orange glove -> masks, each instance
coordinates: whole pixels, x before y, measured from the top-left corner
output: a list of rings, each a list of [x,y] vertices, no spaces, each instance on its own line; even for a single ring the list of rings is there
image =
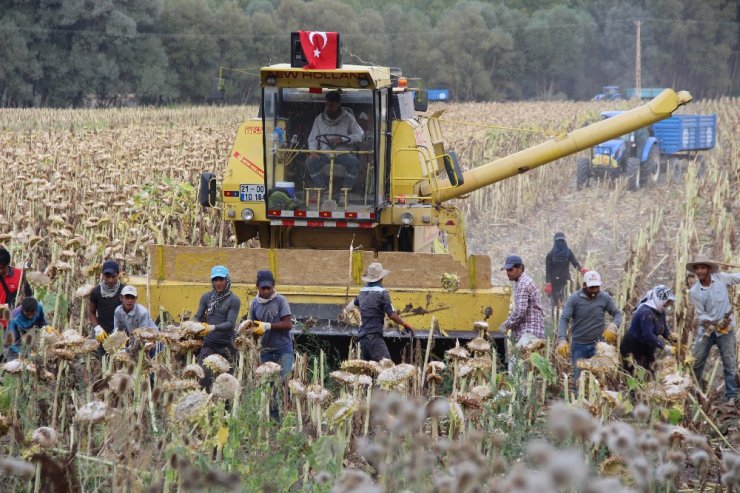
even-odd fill
[[[550,283],[546,283],[544,287],[544,292],[549,296],[553,295],[552,294],[553,289],[552,288],[552,284]]]
[[[557,352],[563,359],[567,359],[569,352],[570,348],[568,343],[567,342],[563,340],[557,345],[556,350]]]
[[[254,328],[252,333],[256,336],[263,336],[266,331],[270,330],[272,324],[259,321],[254,321],[253,323],[256,327]]]
[[[606,343],[613,345],[616,345],[618,340],[618,328],[614,323],[610,323],[607,327],[603,334]]]
[[[200,324],[203,326],[203,330],[199,332],[199,336],[203,337],[207,335],[210,332],[216,328],[214,327],[216,326],[205,323]]]

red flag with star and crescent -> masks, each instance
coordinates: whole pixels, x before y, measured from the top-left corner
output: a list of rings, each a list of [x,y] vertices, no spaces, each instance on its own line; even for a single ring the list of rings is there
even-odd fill
[[[302,49],[308,63],[302,68],[307,69],[333,69],[337,67],[337,54],[338,32],[306,31],[299,31],[299,35]]]

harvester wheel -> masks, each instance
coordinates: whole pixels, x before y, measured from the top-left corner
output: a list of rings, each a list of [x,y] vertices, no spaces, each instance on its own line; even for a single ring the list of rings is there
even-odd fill
[[[669,158],[667,172],[669,176],[672,183],[677,184],[681,183],[683,173],[684,163],[682,159],[674,157]]]
[[[661,159],[660,152],[656,145],[650,149],[647,160],[642,164],[646,177],[645,181],[648,186],[654,186],[660,183],[664,177],[661,168]]]
[[[625,170],[628,181],[628,188],[633,191],[639,189],[641,184],[641,164],[639,158],[632,157],[627,159],[626,170]]]
[[[581,158],[577,160],[576,180],[577,190],[581,190],[583,187],[587,187],[589,184],[590,176],[591,172],[589,158]]]

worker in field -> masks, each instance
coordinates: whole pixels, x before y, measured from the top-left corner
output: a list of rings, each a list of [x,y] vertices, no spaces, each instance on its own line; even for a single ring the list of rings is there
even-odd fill
[[[390,359],[388,348],[383,337],[384,322],[386,314],[394,322],[400,325],[407,330],[413,330],[412,326],[401,318],[392,305],[389,293],[382,285],[382,281],[391,271],[384,269],[381,263],[373,262],[368,266],[367,270],[361,278],[365,285],[353,302],[359,309],[361,317],[361,323],[358,333],[362,360],[378,362],[383,359]]]
[[[158,329],[157,324],[153,321],[147,308],[142,305],[137,303],[138,297],[137,289],[133,286],[127,285],[122,288],[121,295],[121,304],[115,309],[114,316],[114,331],[123,330],[130,336],[136,328],[145,328]]]
[[[620,346],[620,352],[627,370],[633,372],[633,366],[624,360],[631,355],[636,363],[652,373],[656,352],[659,348],[669,354],[674,354],[674,348],[660,339],[659,335],[669,341],[676,339],[669,329],[666,316],[666,312],[673,304],[675,297],[670,289],[663,285],[657,285],[646,294],[642,299],[633,313],[629,329],[622,338]]]
[[[525,267],[520,256],[516,255],[510,255],[506,257],[501,270],[505,270],[509,280],[515,282],[514,295],[514,308],[507,318],[499,328],[499,332],[505,333],[511,329],[511,335],[516,347],[521,348],[536,339],[544,339],[545,335],[544,328],[544,318],[539,291],[533,279],[525,273]],[[510,368],[513,368],[513,359],[510,358]]]
[[[46,324],[44,312],[40,303],[34,297],[24,297],[21,303],[21,310],[9,323],[8,331],[11,342],[8,349],[6,357],[9,361],[15,360],[21,355],[23,342],[23,337],[32,330],[43,328]]]
[[[578,360],[592,358],[596,353],[596,344],[603,337],[609,344],[616,344],[618,328],[621,324],[623,314],[616,306],[611,296],[606,292],[601,290],[602,280],[597,271],[589,271],[584,274],[584,280],[582,289],[572,294],[566,302],[558,323],[558,340],[557,351],[565,359],[570,351],[574,372],[574,381],[578,380],[580,370],[577,366]],[[606,326],[604,317],[607,312],[611,317],[611,322]],[[565,334],[570,323],[570,346]]]
[[[285,297],[278,293],[275,289],[275,279],[271,270],[260,270],[257,274],[257,286],[258,294],[250,303],[247,323],[253,327],[253,334],[262,337],[261,343],[260,358],[260,363],[273,362],[281,365],[281,383],[285,383],[293,367],[294,361],[294,355],[292,339],[290,332],[293,326],[291,309]],[[276,398],[273,394],[270,405],[270,414],[272,419],[276,421],[280,420],[279,406]]]
[[[1,313],[5,316],[0,315],[0,322],[1,330],[7,329],[10,319],[10,314],[21,301],[24,296],[32,296],[32,292],[29,285],[23,278],[23,269],[21,269],[11,266],[11,255],[7,249],[0,247],[0,306],[5,306]]]
[[[712,346],[717,345],[723,366],[726,403],[731,406],[736,405],[737,395],[737,384],[736,380],[737,364],[735,331],[736,325],[733,313],[733,308],[728,291],[729,286],[740,284],[740,273],[729,273],[719,272],[719,265],[703,255],[698,255],[693,262],[687,263],[686,269],[695,274],[698,280],[689,291],[689,298],[695,309],[695,319],[697,327],[697,334],[694,350],[696,361],[694,365],[694,372],[700,383],[706,362]]]
[[[359,173],[360,163],[356,155],[349,153],[362,141],[364,133],[352,113],[341,106],[341,94],[337,91],[330,91],[325,94],[325,110],[315,118],[308,140],[308,148],[312,151],[347,151],[347,153],[334,155],[335,175],[337,171],[337,165],[343,167],[344,174],[340,188],[338,181],[333,181],[334,199],[339,198],[341,188],[352,188]],[[330,163],[330,155],[311,151],[306,161],[307,168],[313,187],[327,189],[330,177],[324,171],[324,166]]]
[[[545,277],[546,283],[544,289],[545,293],[551,297],[553,306],[561,306],[564,296],[564,289],[567,283],[571,280],[570,275],[570,264],[585,274],[587,269],[583,268],[576,258],[574,254],[567,244],[565,235],[561,232],[557,232],[554,236],[553,246],[546,256]]]
[[[112,333],[114,324],[114,314],[116,309],[121,303],[121,295],[124,285],[120,279],[120,264],[114,260],[107,260],[103,263],[101,278],[99,284],[91,292],[89,296],[87,311],[88,319],[93,328],[93,336],[101,343]],[[102,346],[99,351],[99,355],[103,355]]]
[[[231,292],[231,281],[228,269],[221,265],[216,265],[211,270],[211,280],[212,290],[202,294],[197,311],[193,318],[195,321],[203,323],[203,330],[201,334],[204,338],[203,345],[199,353],[198,362],[204,368],[204,378],[200,383],[206,390],[210,391],[212,380],[212,373],[210,369],[203,365],[203,360],[213,354],[218,354],[230,361],[233,369],[236,352],[234,345],[236,323],[241,305],[240,299]]]

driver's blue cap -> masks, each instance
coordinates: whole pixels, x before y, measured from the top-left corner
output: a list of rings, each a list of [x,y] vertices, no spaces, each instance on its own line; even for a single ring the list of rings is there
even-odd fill
[[[501,270],[507,270],[512,268],[516,265],[523,265],[523,262],[520,256],[514,255],[510,255],[506,257],[504,264]]]

